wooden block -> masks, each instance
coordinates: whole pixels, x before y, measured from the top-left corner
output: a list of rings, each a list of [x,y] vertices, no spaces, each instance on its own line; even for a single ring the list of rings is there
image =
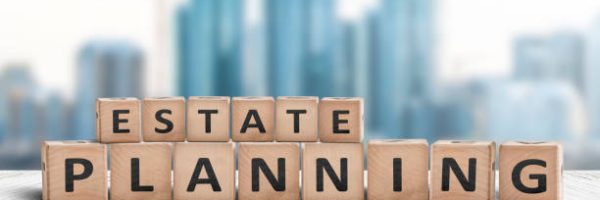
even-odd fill
[[[230,98],[221,96],[209,97],[196,97],[198,96],[188,98],[187,111],[187,141],[219,141],[226,142],[230,140]]]
[[[232,103],[232,137],[233,141],[245,142],[250,141],[274,141],[274,127],[275,123],[274,116],[274,101],[272,97],[234,97]]]
[[[185,141],[185,101],[183,97],[159,97],[157,98],[145,98],[143,102],[143,137],[144,141],[153,142],[170,142]]]
[[[364,169],[363,146],[361,143],[302,143],[302,193],[303,199],[319,200],[323,199],[327,200],[336,199],[364,199]]]
[[[108,187],[107,182],[107,152],[106,145],[87,141],[47,141],[42,144],[42,160],[41,165],[43,180],[42,179],[43,190],[42,195],[44,200],[63,200],[74,199],[78,200],[89,199],[107,199],[108,195],[107,191]]]
[[[322,99],[319,105],[319,136],[321,142],[362,142],[363,136],[364,119],[363,112],[363,99],[359,97],[330,97]]]
[[[318,139],[318,105],[319,99],[316,97],[306,96],[308,97],[278,97],[276,103],[276,126],[275,137],[277,141],[309,141],[316,142]]]
[[[431,175],[430,196],[432,199],[445,200],[452,200],[456,199],[467,200],[474,199],[481,200],[486,199],[491,200],[495,199],[495,156],[496,146],[494,142],[488,141],[437,141],[432,145],[431,156]]]
[[[97,123],[97,131],[96,132],[97,140],[102,143],[136,142],[140,142],[141,126],[141,120],[140,101],[135,98],[100,98],[96,100]]]
[[[240,200],[251,199],[300,199],[299,192],[300,188],[299,183],[299,147],[298,143],[239,143],[238,156],[239,185],[238,196]]]
[[[120,143],[120,144],[110,144],[110,171],[111,169],[110,183],[111,187],[110,192],[110,198],[113,200],[125,199],[158,200],[171,199],[171,143]]]
[[[429,198],[428,189],[428,168],[428,152],[428,144],[426,140],[371,140],[368,144],[367,169],[368,171],[368,190],[367,194],[369,200],[397,199],[416,200],[426,200]]]
[[[174,199],[204,199],[208,200],[219,199],[223,200],[227,199],[231,200],[235,199],[235,144],[231,142],[213,142],[197,143],[181,142],[175,144],[174,153]]]
[[[554,200],[563,199],[561,194],[563,161],[562,145],[555,142],[518,142],[512,141],[500,144],[499,173],[499,196],[501,200],[517,199],[522,200]]]

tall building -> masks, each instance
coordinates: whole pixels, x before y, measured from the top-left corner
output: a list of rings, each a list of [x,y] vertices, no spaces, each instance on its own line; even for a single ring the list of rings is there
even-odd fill
[[[206,95],[218,95],[237,96],[242,94],[241,67],[241,44],[242,20],[241,16],[242,4],[241,0],[192,0],[177,10],[177,51],[178,73],[177,82],[179,95],[185,96]]]
[[[35,86],[36,84],[26,64],[18,63],[10,64],[0,73],[0,141],[4,144],[10,145],[23,140],[31,142],[34,134],[34,129],[28,129],[34,127],[31,123],[34,122],[33,94],[35,93]],[[32,117],[30,122],[27,117]],[[25,112],[20,112],[22,110]]]
[[[583,76],[584,58],[584,46],[582,37],[575,33],[563,32],[559,32],[547,37],[527,35],[517,37],[514,42],[514,54],[513,58],[514,72],[514,76],[515,80],[534,81],[560,80],[565,81],[571,84],[580,91],[584,91],[584,80]]]
[[[142,97],[143,93],[143,72],[144,58],[143,53],[140,48],[128,41],[120,40],[96,40],[88,43],[83,46],[78,57],[76,98],[75,117],[73,124],[73,129],[76,133],[76,138],[81,139],[90,139],[94,137],[95,125],[95,104],[96,98],[103,97]]]
[[[63,99],[59,94],[60,93],[52,92],[45,100],[45,104],[41,105],[42,109],[43,116],[41,116],[40,125],[43,133],[45,134],[43,138],[47,140],[54,140],[69,139],[70,131],[66,128],[67,124],[67,111],[65,103]]]
[[[586,87],[585,88],[585,97],[588,108],[589,124],[589,133],[595,138],[600,138],[600,91],[595,86],[600,85],[600,57],[597,55],[600,55],[600,16],[593,24],[586,39],[586,55],[585,53],[586,63],[584,73],[584,78]]]
[[[267,96],[269,93],[269,66],[267,66],[267,44],[267,33],[266,14],[264,11],[266,8],[265,4],[269,1],[259,0],[246,0],[244,8],[244,16],[242,40],[242,70],[241,74],[243,95],[254,96]]]
[[[371,90],[375,92],[373,96],[374,101],[373,117],[374,127],[378,127],[383,132],[389,136],[397,137],[402,136],[426,136],[432,134],[431,124],[432,110],[432,105],[430,98],[432,88],[433,64],[434,18],[433,14],[434,0],[408,0],[404,1],[388,0],[382,0],[375,16],[373,28],[374,36],[374,66],[371,70]]]

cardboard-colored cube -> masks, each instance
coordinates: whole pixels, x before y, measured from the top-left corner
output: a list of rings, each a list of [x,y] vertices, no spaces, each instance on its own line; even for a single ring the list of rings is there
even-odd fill
[[[252,141],[259,142],[274,141],[274,136],[275,117],[274,99],[271,97],[234,97],[232,101],[232,140],[238,142],[250,142]]]
[[[316,142],[318,139],[318,105],[319,101],[318,97],[313,97],[309,96],[301,97],[282,96],[277,98],[276,105],[276,126],[275,137],[276,141],[299,142]]]
[[[364,133],[364,122],[363,99],[359,97],[328,97],[322,99],[319,104],[319,137],[321,142],[362,142]]]
[[[158,200],[171,199],[171,143],[153,142],[155,143],[119,143],[110,145],[110,198],[114,200]]]
[[[430,198],[434,199],[445,200],[463,199],[466,200],[482,200],[484,199],[491,200],[495,199],[495,164],[496,146],[494,142],[490,141],[453,141],[443,140],[433,143],[431,151],[431,157]]]
[[[368,190],[367,194],[369,200],[399,199],[414,200],[425,200],[429,199],[429,186],[428,182],[429,178],[429,155],[428,145],[427,140],[417,139],[411,140],[373,140],[369,141],[368,146],[367,166],[368,174]]]
[[[364,199],[364,172],[363,143],[302,143],[302,195],[303,199],[320,200],[343,199]]]
[[[557,200],[562,198],[562,181],[563,159],[562,144],[555,142],[533,142],[511,141],[500,145],[499,170],[499,196],[501,200],[519,199],[520,200]]]
[[[235,199],[235,144],[231,142],[181,142],[175,143],[174,152],[174,183],[173,187],[174,195],[174,199],[219,200],[231,200]]]
[[[140,101],[136,98],[99,98],[96,102],[96,136],[98,141],[102,143],[117,143],[136,142],[140,142],[141,138],[141,118]]]
[[[238,167],[239,173],[238,180],[239,184],[238,197],[240,200],[265,199],[270,199],[274,200],[279,199],[296,200],[300,198],[299,174],[299,163],[300,159],[298,143],[267,143],[252,142],[248,143],[239,143],[238,156]]]
[[[108,199],[107,168],[107,150],[106,145],[88,141],[47,141],[42,143],[41,150],[42,187],[43,189],[42,195],[44,200],[65,200]]]
[[[157,98],[145,98],[143,102],[143,140],[149,142],[170,142],[185,141],[185,99],[182,97],[159,97]]]
[[[226,142],[230,140],[230,98],[225,96],[192,96],[194,97],[189,97],[187,105],[187,141],[213,141]]]

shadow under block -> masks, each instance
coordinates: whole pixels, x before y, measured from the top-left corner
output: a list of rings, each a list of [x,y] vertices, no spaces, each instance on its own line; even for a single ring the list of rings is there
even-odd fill
[[[315,142],[318,140],[318,105],[319,101],[318,97],[289,97],[283,96],[277,98],[276,105],[276,126],[275,137],[276,141],[286,141]]]
[[[507,142],[500,145],[499,172],[499,196],[501,200],[519,199],[522,200],[556,200],[561,199],[562,171],[562,160],[563,156],[561,144],[554,142]]]
[[[274,114],[275,116],[274,99],[271,97],[233,97],[232,104],[232,139],[237,142],[266,141],[274,141],[274,129],[275,123]]]
[[[121,143],[110,145],[110,169],[111,173],[110,180],[110,198],[113,200],[135,200],[139,199],[144,200],[158,200],[171,199],[171,143]]]
[[[187,141],[217,141],[226,142],[230,140],[230,97],[212,96],[195,96],[193,97],[189,97],[187,104]]]
[[[140,142],[141,138],[141,118],[140,101],[135,98],[99,98],[96,102],[96,136],[98,141],[102,143],[113,143],[136,142]]]
[[[414,200],[427,200],[429,196],[428,191],[428,156],[428,144],[426,140],[371,140],[368,144],[367,169],[368,171],[368,190],[367,194],[369,200],[399,199]]]
[[[302,193],[303,199],[317,200],[348,199],[364,199],[364,172],[363,143],[302,143]]]
[[[145,98],[143,102],[143,140],[150,142],[176,142],[185,140],[185,101],[183,97],[159,97],[157,98]]]
[[[296,200],[300,198],[299,173],[299,163],[300,159],[298,143],[239,143],[238,150],[238,181],[239,183],[238,196],[240,200],[265,199],[283,199]]]
[[[495,199],[495,156],[496,146],[494,142],[488,141],[446,141],[442,140],[434,143],[431,150],[431,173],[430,198],[438,200],[452,200],[456,199],[467,200],[491,200]]]
[[[108,187],[107,182],[107,152],[106,145],[87,141],[47,141],[42,144],[42,160],[43,192],[43,200],[55,200],[74,199],[78,200],[93,199],[107,199],[108,195],[107,191]]]
[[[174,152],[174,189],[174,200],[195,199],[200,200],[204,199],[209,200],[233,200],[235,196],[235,144],[231,142],[206,142],[202,143],[194,142],[182,142],[175,143]]]
[[[319,137],[321,142],[362,142],[363,138],[364,130],[363,99],[358,97],[326,97],[321,100],[319,104]]]

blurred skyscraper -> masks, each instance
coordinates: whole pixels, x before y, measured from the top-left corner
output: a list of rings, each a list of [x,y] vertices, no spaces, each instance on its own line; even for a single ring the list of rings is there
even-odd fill
[[[600,89],[596,88],[596,86],[600,85],[600,55],[600,32],[600,17],[595,20],[589,31],[587,39],[586,48],[586,63],[584,72],[585,76],[585,83],[587,87],[585,89],[585,94],[590,125],[589,133],[595,138],[600,138]]]
[[[76,98],[76,105],[73,123],[73,129],[76,133],[76,138],[81,139],[90,139],[94,137],[95,128],[95,104],[96,98],[103,97],[142,97],[143,91],[142,87],[144,58],[143,53],[136,45],[124,40],[95,40],[84,45],[81,50],[78,58]]]
[[[547,37],[528,35],[530,36],[521,36],[516,39],[514,43],[514,76],[516,80],[525,81],[539,81],[558,80],[565,81],[577,88],[580,91],[584,91],[584,79],[583,75],[584,59],[584,45],[582,37],[579,34],[567,32],[560,32]]]
[[[3,70],[0,76],[0,141],[7,145],[11,146],[20,142],[25,142],[29,141],[33,142],[35,127],[34,121],[35,110],[33,102],[33,94],[35,94],[36,84],[26,64],[17,63],[15,64],[11,64]]]
[[[43,107],[42,110],[43,115],[40,120],[42,131],[45,135],[44,139],[50,140],[72,139],[72,133],[66,128],[68,124],[68,113],[67,106],[63,99],[61,95],[56,92],[52,92],[45,100],[45,104],[41,106]]]
[[[218,95],[237,96],[242,94],[241,63],[242,56],[241,51],[242,15],[242,2],[238,0],[191,0],[177,10],[177,56],[178,64],[177,76],[178,93],[183,96],[206,95]]]
[[[374,37],[375,63],[371,71],[371,86],[374,109],[372,109],[373,125],[388,136],[399,137],[432,137],[433,107],[430,94],[432,89],[433,64],[434,18],[433,14],[434,0],[407,0],[403,1],[391,0],[382,0],[379,9],[375,14]]]

